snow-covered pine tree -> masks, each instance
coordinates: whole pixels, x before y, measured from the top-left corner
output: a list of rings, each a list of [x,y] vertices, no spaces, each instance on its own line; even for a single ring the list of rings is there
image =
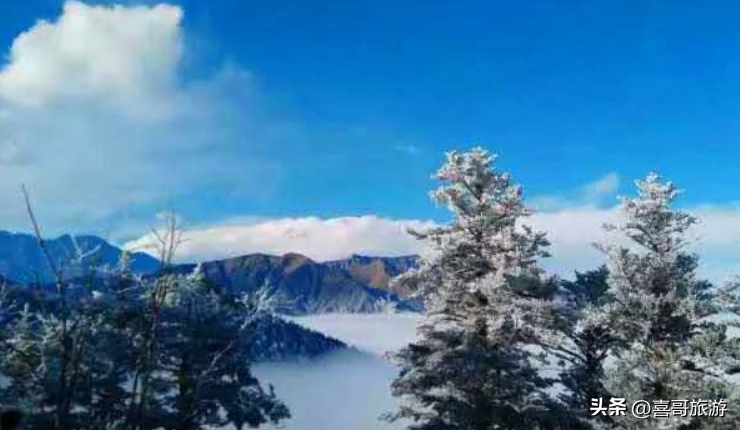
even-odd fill
[[[485,430],[492,429],[538,429],[546,419],[546,397],[543,393],[549,382],[538,374],[533,364],[535,349],[525,347],[539,337],[541,320],[549,311],[549,298],[554,291],[554,283],[545,278],[536,264],[537,259],[547,255],[545,235],[518,223],[531,212],[523,205],[521,188],[512,183],[510,176],[495,169],[495,157],[479,147],[467,152],[450,152],[436,177],[443,184],[431,194],[434,201],[449,208],[454,218],[450,224],[414,233],[419,239],[428,241],[434,249],[433,255],[423,260],[419,268],[395,280],[427,303],[427,317],[418,330],[422,338],[394,356],[402,370],[392,385],[393,394],[403,400],[399,410],[387,417],[391,420],[409,420],[409,428],[418,430],[445,429]]]
[[[167,299],[163,317],[165,325],[161,338],[163,356],[167,358],[162,370],[177,384],[173,396],[168,396],[166,403],[168,412],[164,420],[167,428],[180,429],[220,428],[229,425],[236,429],[254,428],[267,423],[277,424],[290,416],[288,409],[276,396],[271,386],[265,390],[251,372],[250,365],[254,358],[250,356],[251,326],[253,321],[261,316],[259,308],[262,303],[249,302],[250,298],[242,300],[207,280],[198,265],[193,274],[180,278]]]
[[[687,250],[687,230],[697,222],[696,218],[672,207],[680,192],[671,182],[662,182],[657,174],[650,173],[645,180],[637,181],[638,197],[624,198],[622,204],[622,225],[608,227],[621,233],[626,241],[600,246],[608,258],[610,303],[598,309],[595,316],[611,322],[614,335],[619,343],[607,372],[606,386],[613,396],[626,398],[628,405],[638,400],[706,399],[728,397],[734,389],[726,383],[715,359],[721,354],[724,329],[701,318],[706,300],[706,283],[697,279],[696,272],[698,257]],[[628,413],[614,418],[614,427],[628,429],[689,429],[712,428],[722,419],[681,417],[636,419]]]
[[[82,290],[91,292],[87,296],[76,296],[66,304],[67,326],[59,316],[61,306],[57,293],[41,293],[37,295],[17,294],[13,305],[5,308],[11,310],[11,315],[2,323],[8,335],[0,345],[0,372],[7,380],[7,389],[0,391],[0,403],[21,408],[25,412],[24,429],[110,429],[124,414],[125,387],[131,361],[122,360],[132,349],[127,336],[112,316],[119,312],[121,302],[115,302],[103,296],[94,296],[89,286],[65,281],[64,291],[71,295],[80,294]],[[64,416],[64,422],[57,419],[61,412]],[[13,312],[13,307],[21,307],[20,312]],[[70,355],[63,360],[65,350]]]
[[[608,302],[608,279],[609,273],[605,265],[597,269],[584,272],[576,272],[575,281],[561,281],[561,305],[559,309],[560,323],[556,326],[564,337],[559,343],[552,346],[547,350],[563,361],[564,369],[560,375],[560,382],[565,388],[559,396],[567,411],[578,419],[580,425],[584,428],[603,428],[612,420],[607,416],[592,416],[589,410],[591,399],[612,397],[604,386],[605,372],[605,364],[615,340],[610,323],[599,310]]]
[[[45,397],[42,377],[43,371],[43,349],[38,326],[39,322],[30,308],[29,304],[24,304],[22,309],[10,319],[6,320],[5,335],[0,346],[0,373],[6,381],[6,385],[0,395],[0,403],[6,403],[13,402],[22,407],[36,409],[42,404]],[[4,303],[6,309],[10,309],[9,303]]]
[[[170,213],[165,219],[164,229],[154,232],[156,243],[154,247],[162,263],[162,268],[156,277],[135,280],[142,300],[137,319],[138,330],[134,338],[135,362],[129,399],[127,418],[121,428],[128,430],[143,430],[161,428],[177,430],[231,427],[237,428],[256,427],[266,423],[276,424],[289,416],[288,408],[275,396],[271,386],[266,390],[251,373],[249,349],[250,323],[270,297],[260,297],[261,301],[235,297],[224,289],[205,280],[199,266],[191,276],[179,274],[172,267],[175,255],[183,234],[178,217]]]
[[[2,399],[23,406],[27,413],[26,426],[30,429],[49,429],[60,430],[80,428],[83,421],[88,428],[92,428],[90,421],[79,419],[83,415],[88,417],[91,413],[89,392],[85,390],[90,379],[90,363],[94,356],[91,352],[91,341],[96,334],[97,314],[87,301],[88,297],[78,297],[75,288],[64,276],[69,266],[59,264],[53,259],[31,206],[29,195],[24,191],[27,209],[40,248],[48,265],[55,277],[53,292],[39,288],[38,294],[17,294],[18,302],[10,305],[22,307],[22,311],[17,315],[0,322],[5,327],[10,327],[9,334],[0,347],[0,353],[3,357],[0,372],[8,378],[13,397]],[[84,260],[88,255],[78,249],[73,263],[84,267]],[[79,289],[90,293],[90,289]]]
[[[71,281],[60,275],[53,291],[38,290],[38,294],[29,294],[23,289],[0,289],[0,404],[19,407],[24,413],[23,428],[30,430],[96,430],[197,429],[230,426],[236,428],[255,427],[268,422],[275,423],[288,416],[287,407],[275,397],[271,389],[264,389],[250,371],[251,352],[249,322],[270,298],[266,295],[244,299],[233,297],[197,276],[188,277],[165,270],[153,277],[137,277],[128,268],[128,256],[124,253],[120,269],[101,278],[95,273]],[[174,222],[168,224],[163,255],[169,258],[173,255],[179,235]],[[53,271],[61,275],[63,267]],[[46,246],[38,233],[40,244]]]

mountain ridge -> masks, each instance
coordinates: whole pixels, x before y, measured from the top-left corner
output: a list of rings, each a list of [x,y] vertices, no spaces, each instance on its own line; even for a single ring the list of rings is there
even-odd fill
[[[419,260],[419,256],[415,255],[410,255],[390,257],[377,257],[356,254],[352,254],[349,258],[329,261],[324,263],[330,266],[341,268],[350,272],[356,278],[365,282],[371,287],[387,291],[402,297],[408,297],[410,291],[394,285],[390,284],[391,279],[411,269],[417,267]]]
[[[367,313],[379,312],[391,307],[403,311],[419,311],[418,305],[407,301],[404,297],[393,292],[387,288],[377,288],[365,282],[366,278],[356,275],[356,271],[347,270],[344,265],[336,262],[326,263],[316,262],[305,256],[295,253],[289,253],[279,256],[257,253],[220,260],[214,260],[201,263],[180,266],[180,270],[191,271],[198,265],[206,278],[221,285],[225,288],[241,293],[252,293],[263,287],[273,288],[280,301],[291,303],[282,312],[291,315],[299,315],[336,312]],[[372,259],[370,264],[376,264],[378,257],[365,257]]]
[[[170,270],[187,275],[199,265],[208,279],[238,294],[252,293],[266,286],[271,288],[281,304],[281,312],[291,316],[335,312],[370,313],[382,311],[392,308],[403,311],[419,311],[419,304],[406,300],[407,291],[394,291],[389,282],[391,278],[415,266],[418,258],[414,256],[388,257],[376,257],[353,255],[346,259],[323,262],[317,262],[302,254],[292,252],[281,255],[255,253],[192,264],[177,264]],[[106,270],[117,266],[123,250],[97,236],[67,234],[45,241],[55,264],[64,268],[66,279],[76,279],[94,268],[102,278],[106,276]],[[0,231],[0,277],[21,285],[37,285],[48,286],[54,283],[54,276],[35,237],[29,234]],[[160,262],[146,253],[132,253],[132,271],[138,274],[152,276],[161,268]],[[78,252],[88,254],[81,265],[71,263]]]
[[[117,265],[123,252],[122,249],[97,236],[86,234],[78,235],[64,234],[54,238],[45,239],[46,245],[52,257],[54,264],[64,269],[65,277],[69,279],[79,276],[89,269],[104,270]],[[35,236],[25,233],[12,232],[0,230],[0,275],[7,279],[23,285],[38,284],[46,284],[54,281],[55,277]],[[137,273],[145,274],[155,272],[160,266],[159,261],[146,253],[136,252],[130,254],[131,258],[132,269]],[[90,254],[84,260],[81,265],[74,262],[78,252]]]

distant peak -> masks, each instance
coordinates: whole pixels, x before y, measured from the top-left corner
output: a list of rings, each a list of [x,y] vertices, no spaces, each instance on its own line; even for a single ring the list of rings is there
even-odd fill
[[[346,261],[368,262],[371,261],[390,261],[413,260],[418,259],[418,255],[411,255],[389,256],[370,255],[356,254],[352,254],[346,259],[335,260],[339,262]]]
[[[63,234],[56,237],[45,239],[48,251],[56,263],[69,266],[66,275],[70,278],[79,276],[81,272],[90,269],[99,269],[118,266],[122,250],[99,236],[88,234]],[[55,276],[45,262],[45,252],[32,234],[0,231],[0,275],[5,278],[24,285],[28,285],[39,282],[44,283],[53,282]],[[132,268],[136,273],[147,274],[158,270],[160,264],[154,257],[140,253],[135,253]],[[84,255],[84,259],[76,260],[79,255]]]
[[[284,260],[288,261],[305,262],[314,262],[310,258],[302,254],[298,253],[291,252],[289,253],[283,254],[281,258]]]
[[[311,259],[301,254],[295,253],[285,253],[281,258],[281,264],[284,268],[287,274],[288,273],[292,272],[301,267],[306,265],[315,264]]]

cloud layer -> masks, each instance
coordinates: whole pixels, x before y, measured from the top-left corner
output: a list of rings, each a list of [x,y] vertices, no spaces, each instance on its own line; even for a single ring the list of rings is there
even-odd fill
[[[185,234],[185,241],[178,250],[178,258],[182,261],[202,261],[229,257],[253,253],[266,253],[279,255],[290,252],[300,253],[318,261],[337,260],[354,254],[365,255],[394,256],[418,254],[424,251],[424,245],[407,233],[407,228],[422,229],[434,225],[428,221],[387,219],[375,216],[361,216],[324,219],[314,217],[298,218],[291,218],[234,224],[187,230]],[[152,237],[148,235],[125,245],[129,249],[147,249]]]
[[[604,231],[603,225],[619,223],[619,208],[603,209],[584,207],[565,209],[559,211],[535,214],[530,221],[536,228],[547,231],[552,244],[553,257],[545,262],[545,266],[562,276],[571,276],[574,270],[587,270],[605,262],[602,254],[593,247],[593,243],[614,241],[620,238]],[[715,282],[725,282],[734,279],[740,272],[740,207],[732,206],[698,206],[686,210],[698,217],[699,223],[689,231],[690,246],[689,251],[697,253],[700,258],[699,274]]]
[[[424,245],[406,232],[408,228],[421,229],[434,225],[429,221],[389,219],[375,216],[363,216],[323,219],[312,217],[254,221],[193,229],[186,232],[187,242],[182,245],[179,256],[181,261],[203,261],[260,252],[279,255],[289,252],[299,252],[318,261],[341,259],[353,254],[391,256],[417,254],[428,251]],[[587,207],[575,207],[558,211],[537,213],[526,222],[539,230],[547,231],[553,257],[544,260],[543,265],[552,272],[570,278],[574,272],[592,269],[605,262],[602,254],[593,247],[594,243],[619,239],[603,230],[604,223],[616,223],[620,220],[618,208],[602,209]],[[731,279],[740,269],[740,208],[726,207],[700,207],[690,210],[702,220],[691,232],[692,248],[701,258],[700,274],[714,281],[722,282]],[[145,249],[151,238],[146,236],[125,245],[130,249]]]

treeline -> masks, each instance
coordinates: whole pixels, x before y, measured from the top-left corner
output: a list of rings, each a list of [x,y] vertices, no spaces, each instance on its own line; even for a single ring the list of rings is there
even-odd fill
[[[532,212],[524,205],[521,188],[495,166],[496,158],[478,147],[467,153],[451,152],[436,177],[442,184],[431,194],[435,202],[450,209],[453,220],[448,225],[413,233],[433,246],[435,251],[416,269],[395,280],[425,302],[429,313],[420,328],[421,339],[394,356],[402,371],[392,386],[393,394],[403,400],[399,409],[386,417],[391,421],[404,422],[413,430],[660,429],[740,429],[739,385],[732,377],[739,369],[740,345],[728,332],[740,308],[732,286],[714,287],[696,276],[698,257],[688,250],[687,232],[697,219],[673,207],[680,191],[653,173],[637,183],[637,197],[622,199],[622,224],[606,227],[621,236],[613,243],[598,244],[607,261],[607,266],[579,274],[570,282],[546,274],[538,265],[538,259],[549,256],[547,236],[526,226],[526,217]],[[722,417],[699,416],[691,413],[636,418],[629,409],[634,402],[725,398],[729,406]],[[626,410],[611,406],[613,398],[626,404]]]
[[[54,430],[80,429],[101,430],[125,430],[168,429],[191,430],[229,426],[238,429],[279,422],[289,417],[289,410],[275,395],[271,387],[263,387],[250,371],[250,365],[255,359],[255,325],[263,323],[259,317],[270,305],[271,295],[265,290],[243,297],[238,297],[207,281],[199,270],[190,275],[177,274],[168,269],[180,240],[176,219],[172,216],[157,234],[157,249],[163,266],[158,276],[136,276],[130,269],[130,260],[125,253],[119,268],[104,278],[91,269],[90,276],[67,282],[63,267],[57,267],[52,257],[47,260],[57,278],[53,292],[7,286],[0,291],[0,404],[9,405],[23,412],[23,429]],[[42,250],[46,248],[31,211]],[[92,257],[80,254],[77,259]]]

